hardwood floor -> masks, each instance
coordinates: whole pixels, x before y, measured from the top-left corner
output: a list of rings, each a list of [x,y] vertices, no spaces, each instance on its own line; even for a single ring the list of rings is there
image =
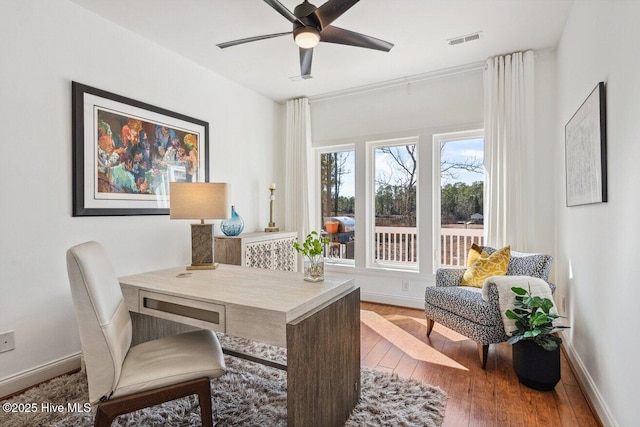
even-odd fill
[[[553,391],[541,392],[520,385],[511,365],[511,346],[506,343],[490,346],[486,370],[481,370],[476,343],[436,323],[430,337],[426,337],[426,321],[422,310],[404,308],[363,302],[361,306],[361,351],[362,365],[383,371],[396,373],[401,377],[413,379],[438,386],[449,395],[443,426],[601,426],[591,410],[563,352],[561,373],[562,378]]]

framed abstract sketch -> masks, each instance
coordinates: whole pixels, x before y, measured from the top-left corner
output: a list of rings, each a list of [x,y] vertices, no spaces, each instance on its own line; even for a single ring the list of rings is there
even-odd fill
[[[209,126],[206,122],[72,81],[73,171],[73,216],[144,215],[158,215],[169,214],[169,181],[207,182],[209,178],[208,147]]]
[[[566,188],[566,206],[573,206],[596,203],[607,202],[606,129],[605,90],[604,82],[600,82],[565,126]]]

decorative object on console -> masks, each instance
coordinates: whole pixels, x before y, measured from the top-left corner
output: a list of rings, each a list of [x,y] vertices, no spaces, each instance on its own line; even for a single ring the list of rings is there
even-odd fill
[[[606,129],[605,92],[604,82],[600,82],[565,126],[566,162],[566,206],[572,206],[595,203],[607,202]]]
[[[204,219],[224,219],[228,210],[227,183],[183,183],[171,182],[170,187],[170,219],[200,219],[200,224],[191,224],[192,248],[192,264],[187,266],[187,270],[200,269],[214,269],[213,256],[213,224],[205,224]]]
[[[276,183],[271,183],[269,187],[270,193],[270,217],[268,227],[266,227],[264,231],[267,232],[275,232],[279,231],[279,228],[275,226],[275,222],[273,220],[273,205],[275,198]]]
[[[532,295],[530,286],[528,291],[520,287],[512,287],[511,290],[516,294],[513,309],[505,310],[506,317],[514,321],[517,329],[511,332],[511,336],[508,341],[512,346],[512,354],[513,368],[518,377],[521,384],[534,389],[545,391],[552,390],[561,378],[560,369],[560,344],[563,339],[551,334],[559,329],[564,329],[569,327],[560,325],[554,325],[554,321],[560,317],[554,309],[554,303],[551,299]]]
[[[231,205],[231,217],[222,221],[220,225],[221,231],[227,236],[237,236],[243,232],[244,226],[244,222],[242,218],[235,209],[235,206]]]
[[[297,252],[302,254],[304,257],[304,280],[312,282],[316,282],[324,280],[324,246],[330,243],[330,238],[322,237],[315,231],[308,234],[305,240],[302,244],[296,241],[293,245]]]
[[[169,215],[169,182],[207,182],[209,178],[209,165],[208,140],[209,126],[207,122],[72,81],[73,175],[73,216],[146,215]]]

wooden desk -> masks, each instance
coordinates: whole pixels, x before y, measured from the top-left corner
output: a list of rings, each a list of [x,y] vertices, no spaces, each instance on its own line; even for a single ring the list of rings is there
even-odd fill
[[[324,282],[313,283],[305,282],[301,273],[265,270],[221,264],[217,270],[195,270],[186,275],[184,268],[173,268],[123,277],[119,279],[129,311],[153,318],[159,318],[200,328],[206,328],[236,336],[287,347],[287,402],[288,422],[289,426],[334,426],[343,425],[360,397],[360,292],[351,279],[326,277]]]

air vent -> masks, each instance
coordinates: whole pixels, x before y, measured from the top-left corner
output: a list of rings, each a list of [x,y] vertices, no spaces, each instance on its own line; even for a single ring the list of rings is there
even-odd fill
[[[477,33],[473,33],[466,35],[460,36],[453,38],[447,40],[448,44],[452,46],[472,41],[477,40],[480,38],[480,33],[482,32],[475,32]]]
[[[479,33],[475,33],[464,37],[464,41],[467,42],[479,39]]]

